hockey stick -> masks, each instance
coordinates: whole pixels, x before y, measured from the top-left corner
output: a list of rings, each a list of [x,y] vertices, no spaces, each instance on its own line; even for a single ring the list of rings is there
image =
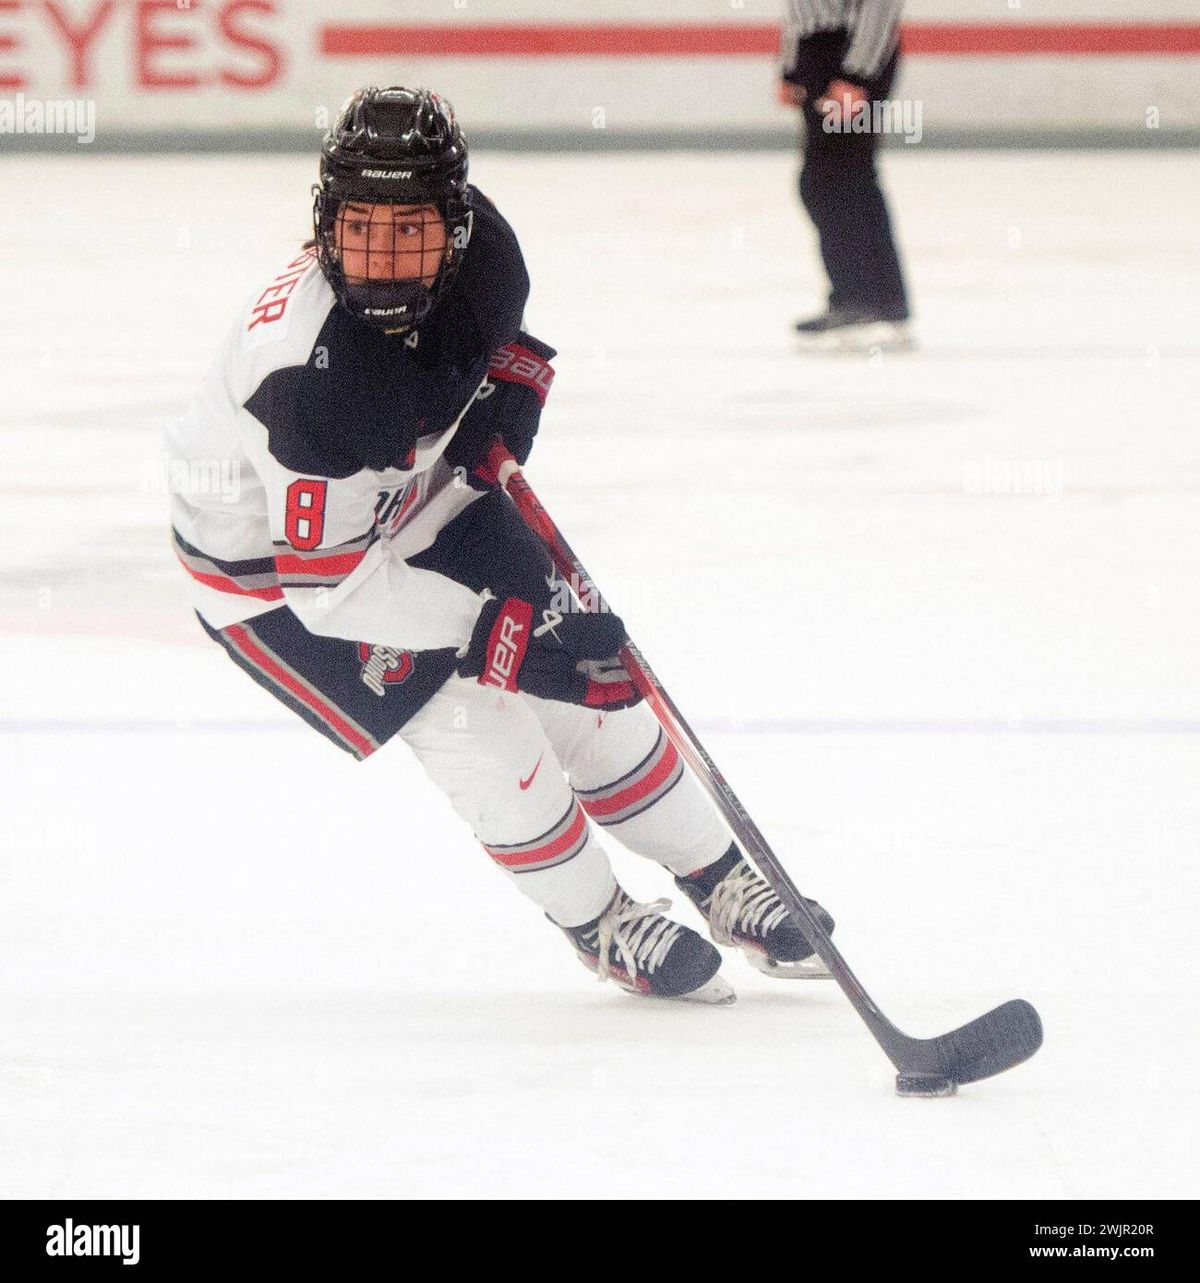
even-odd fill
[[[1042,1044],[1042,1026],[1036,1010],[1025,1000],[1011,1000],[963,1026],[935,1038],[921,1039],[903,1033],[882,1014],[814,915],[725,778],[693,732],[632,639],[621,649],[620,656],[629,676],[676,747],[716,805],[746,853],[758,867],[897,1070],[897,1091],[914,1095],[949,1095],[957,1085],[980,1080],[1007,1070],[1032,1056]],[[512,455],[497,439],[478,473],[503,487],[525,522],[545,543],[557,569],[589,610],[608,609],[586,570],[536,496]],[[588,585],[586,602],[580,588]]]

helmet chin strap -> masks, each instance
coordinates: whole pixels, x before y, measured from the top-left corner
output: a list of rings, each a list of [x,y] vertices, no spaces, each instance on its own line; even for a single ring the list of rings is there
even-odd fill
[[[391,313],[395,313],[396,328],[401,330],[413,328],[423,322],[432,309],[433,297],[430,289],[419,280],[398,281],[380,279],[358,283],[346,282],[344,288],[347,303],[357,312],[377,324],[386,326]]]

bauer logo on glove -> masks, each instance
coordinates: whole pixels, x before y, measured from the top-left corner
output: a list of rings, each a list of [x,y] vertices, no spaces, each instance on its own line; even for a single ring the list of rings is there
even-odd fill
[[[519,598],[509,597],[501,601],[492,597],[483,606],[458,671],[464,676],[476,676],[480,684],[599,709],[613,710],[633,706],[641,698],[625,671],[618,653],[628,639],[622,620],[612,613],[562,613],[546,609],[541,624],[533,627],[533,605]]]
[[[498,437],[519,463],[524,463],[530,455],[544,405],[554,379],[554,370],[549,362],[556,350],[523,331],[513,341],[491,352],[486,379],[461,422],[445,453],[448,462],[463,469],[466,481],[477,489],[489,489],[495,481],[483,477],[478,470],[492,442]]]

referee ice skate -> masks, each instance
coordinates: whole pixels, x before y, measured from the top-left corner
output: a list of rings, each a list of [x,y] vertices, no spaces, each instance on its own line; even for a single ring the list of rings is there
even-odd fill
[[[239,313],[194,403],[169,433],[169,451],[182,476],[203,477],[216,461],[239,470],[237,501],[199,488],[172,495],[175,551],[191,579],[201,624],[239,667],[334,745],[364,759],[396,736],[406,742],[494,862],[561,929],[587,967],[636,994],[724,1003],[732,998],[717,949],[698,933],[662,914],[668,902],[636,903],[616,882],[599,836],[615,839],[668,869],[720,943],[737,945],[759,969],[784,978],[821,973],[810,946],[774,893],[743,856],[615,657],[627,636],[617,616],[574,611],[547,553],[500,490],[474,471],[497,436],[521,463],[528,457],[553,378],[553,349],[522,327],[529,282],[516,236],[494,205],[467,181],[467,147],[448,103],[427,90],[365,89],[352,98],[322,148],[313,240],[286,253],[275,276],[259,282]],[[421,852],[418,894],[451,905],[434,850]],[[306,797],[339,806],[316,752],[309,777],[296,782]],[[446,948],[470,949],[469,931],[448,911]]]
[[[908,298],[885,199],[878,182],[875,162],[879,138],[874,128],[862,132],[845,127],[858,111],[888,97],[899,63],[899,23],[904,0],[786,0],[781,43],[782,99],[802,110],[804,123],[803,160],[799,183],[800,198],[818,233],[821,257],[831,286],[826,312],[795,325],[801,341],[820,349],[901,349],[910,345]]]

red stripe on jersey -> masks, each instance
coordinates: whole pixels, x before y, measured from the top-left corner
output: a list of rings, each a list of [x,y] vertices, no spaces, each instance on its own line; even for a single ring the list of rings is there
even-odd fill
[[[364,756],[370,755],[377,746],[337,712],[336,709],[318,698],[259,647],[243,625],[233,625],[222,631],[242,653],[271,678],[315,712]]]
[[[311,557],[298,556],[294,553],[279,554],[274,559],[277,572],[281,575],[312,574],[349,576],[366,555],[364,551]]]
[[[198,581],[217,590],[228,593],[247,596],[267,601],[281,601],[284,595],[281,588],[275,587],[256,589],[247,589],[228,577],[200,572],[192,568],[180,557],[180,563],[189,574]]]
[[[671,740],[665,740],[664,752],[658,763],[647,775],[612,796],[599,800],[583,802],[584,808],[589,815],[597,818],[615,813],[644,799],[665,783],[678,763],[678,753]]]
[[[550,860],[564,853],[577,843],[583,834],[586,822],[583,812],[577,805],[574,809],[574,818],[564,833],[558,838],[542,846],[514,853],[486,846],[485,848],[492,857],[505,867],[516,868],[526,865],[535,864]]]

